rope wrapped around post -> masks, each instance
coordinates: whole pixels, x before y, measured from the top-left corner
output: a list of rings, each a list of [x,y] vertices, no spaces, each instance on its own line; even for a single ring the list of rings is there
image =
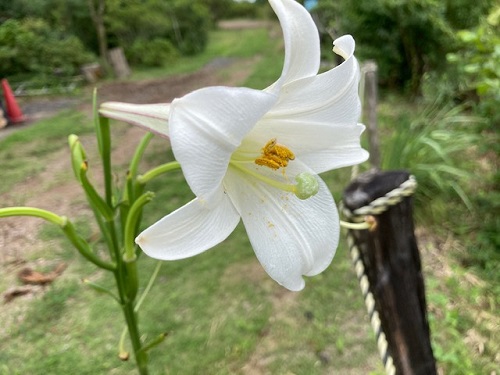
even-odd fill
[[[360,285],[372,327],[375,333],[377,345],[387,375],[436,375],[436,366],[430,342],[430,333],[427,317],[424,284],[421,268],[420,257],[414,234],[412,211],[412,196],[417,186],[415,178],[405,171],[391,171],[389,172],[369,172],[358,176],[345,190],[341,210],[344,216],[349,222],[358,223],[365,221],[370,224],[370,229],[348,231],[348,243],[352,260]]]

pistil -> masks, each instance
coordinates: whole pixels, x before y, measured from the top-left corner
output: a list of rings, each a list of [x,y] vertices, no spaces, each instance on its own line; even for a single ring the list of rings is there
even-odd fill
[[[248,174],[265,183],[280,190],[290,192],[296,195],[300,199],[304,200],[313,196],[319,191],[319,185],[316,177],[309,173],[305,172],[298,174],[295,178],[298,184],[290,184],[279,181],[259,173],[257,170],[243,166],[243,163],[234,161],[230,161],[230,165],[244,173]]]

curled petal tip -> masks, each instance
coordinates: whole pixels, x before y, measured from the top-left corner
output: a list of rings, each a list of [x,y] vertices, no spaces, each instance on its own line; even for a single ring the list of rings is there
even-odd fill
[[[144,237],[141,233],[141,235],[137,236],[135,240],[135,243],[140,246],[144,244],[145,240],[144,242]]]
[[[293,283],[289,283],[279,284],[281,285],[287,289],[293,292],[298,292],[304,289],[305,287],[305,282],[303,278],[301,276],[299,281],[295,281],[295,279]]]
[[[333,48],[333,52],[334,52],[342,57],[346,60],[350,58],[354,53],[355,47],[355,43],[354,38],[350,35],[347,34],[336,39],[333,43],[334,47]]]

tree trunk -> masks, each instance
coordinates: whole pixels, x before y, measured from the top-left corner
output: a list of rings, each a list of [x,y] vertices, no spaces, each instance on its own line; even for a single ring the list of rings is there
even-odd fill
[[[95,26],[98,39],[99,51],[101,59],[104,65],[104,69],[109,73],[109,59],[108,55],[107,34],[104,20],[105,8],[105,0],[88,0],[88,2],[91,18]]]

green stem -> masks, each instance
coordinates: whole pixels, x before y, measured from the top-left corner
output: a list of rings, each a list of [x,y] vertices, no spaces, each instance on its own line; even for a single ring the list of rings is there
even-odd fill
[[[127,172],[126,178],[126,182],[123,189],[121,201],[119,202],[120,222],[121,227],[122,231],[125,229],[126,221],[129,215],[130,205],[134,202],[135,198],[134,185],[131,176],[130,172]]]
[[[77,234],[73,224],[68,220],[65,225],[61,227],[63,231],[74,246],[75,246],[82,256],[99,267],[107,270],[114,271],[116,270],[116,265],[111,263],[106,262],[99,258],[91,249],[89,244],[82,238]]]
[[[107,226],[107,221],[101,216],[95,207],[91,206],[92,212],[93,210],[94,218],[95,218],[105,242],[109,253],[112,258],[113,258],[113,254],[109,252],[110,251],[108,250],[113,248],[112,240],[109,232],[107,229],[106,224]]]
[[[97,91],[95,88],[93,95],[93,111],[95,130],[98,143],[99,152],[102,159],[106,202],[110,208],[112,206],[112,185],[111,162],[111,139],[110,134],[109,119],[103,117],[98,114],[97,101]]]
[[[126,293],[128,301],[134,302],[137,295],[139,283],[138,278],[137,267],[137,263],[135,258],[131,261],[124,260],[124,264],[126,271]]]
[[[144,345],[141,350],[141,354],[143,352],[145,353],[154,347],[162,343],[166,337],[167,337],[168,333],[162,333],[152,340]]]
[[[125,201],[128,201],[128,206],[132,205],[135,200],[136,194],[134,190],[133,178],[134,178],[131,172],[127,172],[126,181],[126,185],[124,197],[123,197]]]
[[[119,358],[123,360],[128,360],[129,356],[129,354],[127,350],[125,348],[125,339],[127,335],[128,331],[127,326],[125,326],[122,331],[120,338],[119,345]]]
[[[144,375],[148,375],[148,359],[146,354],[141,352],[142,346],[138,326],[137,317],[134,310],[134,301],[130,299],[127,294],[127,285],[123,277],[124,268],[118,268],[115,273],[115,277],[121,303],[121,307],[125,318],[127,329],[131,342],[139,374]],[[120,353],[124,352],[121,344]],[[122,345],[121,339],[120,341]]]
[[[135,305],[134,310],[136,312],[138,312],[142,304],[147,296],[153,285],[157,277],[163,262],[162,261],[158,261],[154,271],[150,278],[148,284],[141,295],[139,299]]]
[[[150,141],[153,137],[153,133],[148,132],[141,140],[141,141],[137,147],[134,154],[129,167],[129,172],[133,179],[137,174],[138,166],[147,147]]]
[[[180,164],[176,161],[174,161],[159,166],[155,168],[150,170],[144,174],[137,177],[137,181],[139,185],[144,185],[153,179],[162,174],[180,168]]]
[[[120,249],[120,244],[118,238],[115,222],[111,220],[112,221],[105,221],[105,227],[108,233],[109,233],[110,239],[111,248],[109,250],[111,256],[115,258],[119,269],[121,267],[122,259],[122,255]]]
[[[99,267],[107,270],[114,271],[116,266],[101,259],[93,252],[89,245],[82,237],[78,235],[73,225],[66,217],[58,215],[46,210],[30,207],[9,207],[0,209],[0,217],[25,216],[41,218],[54,224],[59,225],[67,237],[70,241],[80,253],[85,258]]]
[[[132,301],[129,301],[122,305],[122,307],[126,321],[130,338],[136,361],[136,364],[140,374],[143,375],[148,375],[148,358],[147,353],[142,350],[142,345],[138,329],[137,318],[134,309]]]
[[[131,285],[137,285],[137,275],[133,268],[136,268],[136,261],[125,262],[122,255],[115,222],[112,218],[107,218],[103,226],[108,235],[109,241],[109,251],[116,261],[117,265],[114,271],[115,280],[118,291],[118,295],[127,326],[136,360],[138,370],[141,375],[148,375],[147,355],[141,351],[142,346],[138,329],[137,318],[134,311],[134,304],[135,294],[130,292]],[[105,201],[109,208],[113,208],[112,195],[111,152],[111,146],[109,122],[108,119],[99,116],[95,123],[101,157],[103,165],[103,169],[105,189]],[[126,215],[128,220],[129,214],[127,211]],[[94,100],[94,108],[96,107]]]
[[[133,349],[139,374],[144,375],[148,374],[148,355],[142,351],[142,344],[140,338],[139,329],[136,315],[134,311],[134,302],[136,295],[138,281],[137,276],[135,260],[126,261],[125,253],[122,255],[114,221],[107,221],[106,228],[110,235],[111,243],[112,246],[109,252],[113,253],[117,263],[117,267],[114,273],[116,283],[121,307],[123,312]],[[127,221],[129,220],[130,212],[127,216]],[[128,243],[124,237],[124,243]]]
[[[126,330],[129,334],[136,362],[136,366],[140,375],[148,375],[148,358],[146,354],[141,351],[142,345],[140,338],[139,329],[136,315],[134,311],[134,301],[128,293],[129,286],[129,282],[128,278],[125,274],[126,268],[126,264],[120,259],[120,265],[114,273],[120,301],[121,308],[125,318],[126,324]],[[123,349],[123,342],[120,338],[120,358],[127,353]]]
[[[134,312],[137,313],[152,287],[158,275],[162,265],[163,261],[158,261],[156,266],[149,280],[147,285],[134,307]],[[125,338],[128,331],[127,325],[125,326],[122,331],[120,338],[119,345],[119,357],[124,359],[128,357],[128,353],[125,348]],[[141,350],[146,352],[147,351],[144,346]],[[164,338],[167,334],[162,334]]]
[[[105,193],[106,201],[109,207],[113,207],[112,196],[112,183],[111,160],[111,139],[110,132],[109,119],[99,116],[99,120],[100,128],[102,139],[102,145],[101,156],[103,164],[103,169],[105,188]]]
[[[124,236],[124,242],[125,252],[124,259],[127,261],[132,261],[136,259],[135,249],[134,238],[136,234],[135,231],[136,226],[142,211],[143,206],[152,200],[155,194],[148,192],[139,197],[133,204],[130,208],[125,225]]]
[[[112,293],[111,291],[104,287],[93,282],[88,279],[83,279],[82,282],[86,285],[90,287],[96,291],[100,293],[102,293],[106,294],[110,296],[116,301],[119,303],[120,303],[120,301],[117,297],[117,296]]]
[[[63,216],[58,215],[49,211],[32,207],[9,207],[5,208],[0,208],[0,217],[25,216],[38,217],[62,227],[66,224],[67,218]]]
[[[142,212],[144,205],[151,201],[154,195],[153,193],[145,193],[136,200],[130,208],[125,224],[124,235],[124,252],[123,259],[127,272],[127,294],[129,299],[133,301],[137,295],[138,287],[137,264],[137,256],[136,256],[134,239],[138,222]]]
[[[122,202],[120,206],[120,211],[122,219],[122,228],[126,227],[125,226],[125,220],[128,216],[128,211],[130,207],[134,202],[137,196],[141,195],[144,189],[139,186],[141,185],[134,184],[140,162],[147,147],[147,146],[154,135],[151,133],[147,133],[141,140],[135,151],[129,166],[129,170],[127,171],[127,175],[125,188],[123,193]]]
[[[88,179],[86,174],[87,170],[83,167],[80,172],[80,181],[83,188],[86,194],[91,207],[95,207],[100,214],[108,221],[113,219],[114,213],[112,207],[110,206],[102,199]]]

